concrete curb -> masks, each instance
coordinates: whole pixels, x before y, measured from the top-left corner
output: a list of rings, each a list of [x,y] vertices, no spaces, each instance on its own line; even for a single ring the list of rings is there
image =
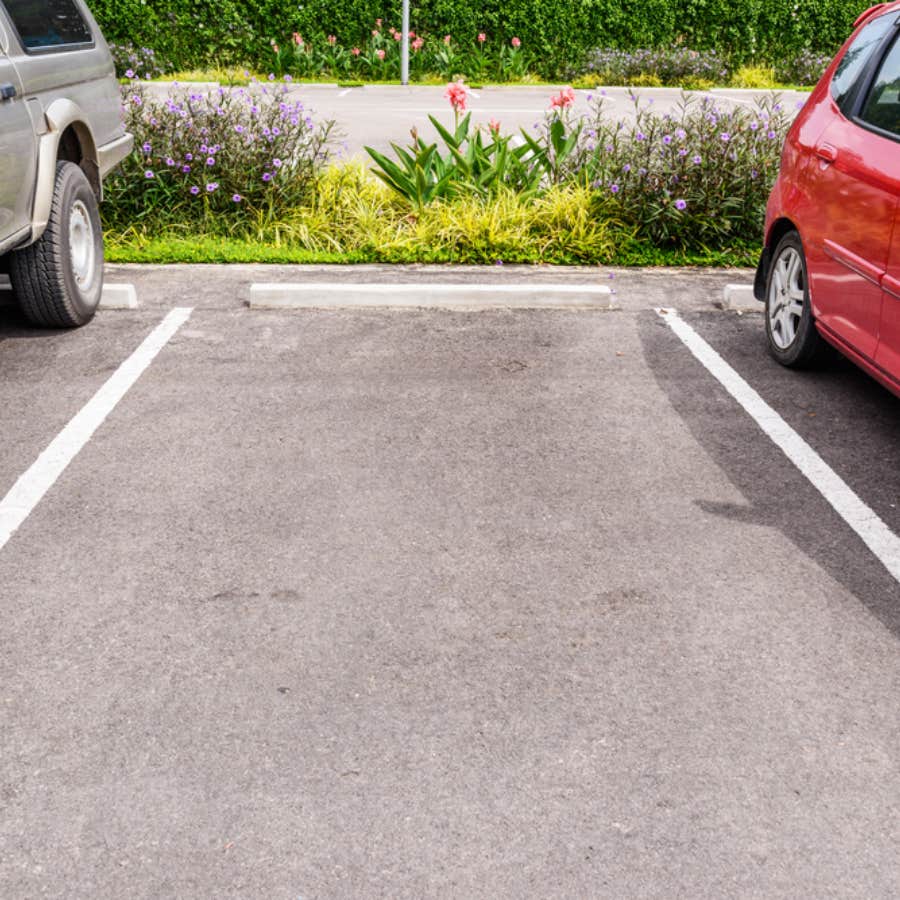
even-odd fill
[[[137,309],[139,305],[135,287],[131,284],[104,284],[100,302],[98,308],[105,310],[126,310]]]
[[[388,283],[307,282],[303,283],[257,283],[250,285],[249,309],[411,308],[482,309],[612,309],[612,292],[609,286],[594,284],[506,284]]]
[[[763,311],[763,305],[755,299],[753,285],[741,284],[727,284],[723,290],[722,308],[726,310],[745,312],[759,312]]]

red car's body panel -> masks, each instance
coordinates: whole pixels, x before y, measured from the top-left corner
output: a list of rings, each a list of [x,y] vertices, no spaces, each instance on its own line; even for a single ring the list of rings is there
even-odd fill
[[[900,224],[900,136],[845,115],[832,93],[832,82],[842,59],[863,29],[869,28],[860,45],[872,34],[881,34],[877,48],[900,40],[894,33],[893,21],[900,20],[900,1],[884,5],[861,18],[861,23],[824,74],[789,132],[784,149],[780,174],[769,200],[766,219],[766,248],[769,253],[787,229],[796,229],[801,236],[808,267],[811,308],[820,334],[890,388],[900,395]],[[847,69],[854,64],[848,56]]]

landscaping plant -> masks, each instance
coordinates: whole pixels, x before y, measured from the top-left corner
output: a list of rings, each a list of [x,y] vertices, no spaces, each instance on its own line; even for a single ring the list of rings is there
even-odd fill
[[[225,223],[229,229],[248,219],[274,221],[309,200],[316,178],[327,158],[332,122],[316,123],[298,100],[287,96],[288,85],[274,81],[264,84],[256,82],[247,87],[199,92],[177,86],[169,98],[152,98],[135,80],[122,91],[126,126],[136,139],[133,154],[111,175],[105,185],[109,224],[120,229],[210,226]]]

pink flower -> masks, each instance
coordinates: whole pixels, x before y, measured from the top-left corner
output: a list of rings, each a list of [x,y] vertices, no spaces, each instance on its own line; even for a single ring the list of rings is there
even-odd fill
[[[445,45],[449,45],[451,42],[451,34],[450,36],[449,34],[444,36],[443,41]]]
[[[385,56],[385,50],[381,49],[380,49],[376,51],[376,55],[379,59],[380,60],[384,60]]]
[[[445,92],[445,97],[450,103],[456,113],[465,111],[469,90],[462,80],[449,83]]]
[[[514,36],[511,40],[511,43],[512,47],[518,49],[521,45],[521,40],[517,37]]]
[[[424,39],[420,37],[414,40],[411,45],[413,50],[417,52],[423,47],[424,43]]]
[[[478,42],[483,44],[486,40],[486,34],[484,33],[478,33],[477,38]]]
[[[491,118],[488,126],[491,133],[495,137],[499,136],[500,130],[500,122],[493,118]]]
[[[400,41],[402,38],[402,33],[398,31],[393,33],[393,34],[395,41]]]
[[[565,109],[571,107],[576,102],[576,96],[574,91],[571,87],[567,86],[557,95],[552,96],[550,105],[551,109]]]
[[[375,21],[377,27],[380,28],[382,25],[382,19],[378,17]]]
[[[377,30],[372,30],[371,34],[373,38],[374,37],[378,37],[379,35],[379,31]]]
[[[416,34],[415,31],[410,30],[409,33],[409,35],[410,39],[414,39],[416,38]]]
[[[335,35],[331,34],[332,35],[328,35],[327,39],[328,43],[332,46],[336,44],[337,39]]]
[[[294,32],[292,36],[293,41],[296,46],[301,47],[305,44],[302,37],[299,32]]]
[[[353,56],[359,56],[361,52],[360,48],[356,47],[352,48],[351,52]]]

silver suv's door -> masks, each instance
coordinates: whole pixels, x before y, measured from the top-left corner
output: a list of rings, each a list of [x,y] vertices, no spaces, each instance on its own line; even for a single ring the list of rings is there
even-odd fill
[[[0,250],[4,249],[3,244],[13,236],[30,226],[32,197],[36,165],[36,141],[33,125],[21,95],[22,89],[16,70],[7,56],[0,50]]]

